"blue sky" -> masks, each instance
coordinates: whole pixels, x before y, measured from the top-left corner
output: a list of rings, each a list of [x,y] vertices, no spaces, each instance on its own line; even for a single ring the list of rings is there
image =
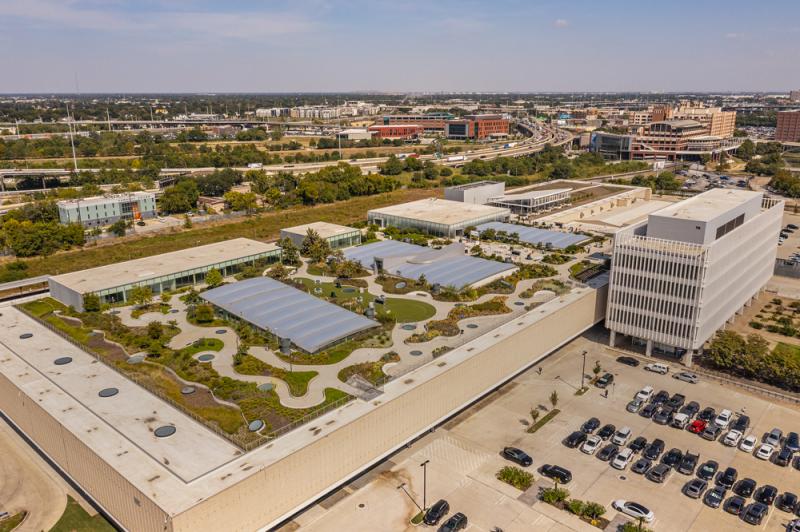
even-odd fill
[[[463,0],[263,0],[259,1],[121,0],[0,0],[0,92],[75,92],[77,82],[80,92],[162,92],[397,91],[709,91],[786,90],[800,87],[800,0],[673,0],[656,2],[648,0],[505,0],[485,1]]]

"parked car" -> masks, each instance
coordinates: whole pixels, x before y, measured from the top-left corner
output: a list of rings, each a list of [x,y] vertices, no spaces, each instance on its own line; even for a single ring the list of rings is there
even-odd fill
[[[699,454],[693,454],[687,451],[683,456],[680,462],[677,467],[677,472],[687,475],[693,475],[697,466],[699,459]]]
[[[754,450],[756,443],[757,445],[757,440],[755,436],[751,435],[746,435],[741,441],[739,445],[739,450],[750,453]]]
[[[716,425],[708,425],[705,430],[701,433],[701,437],[709,441],[713,441],[717,439],[722,432],[722,428]]]
[[[570,448],[575,448],[582,444],[587,439],[587,435],[581,431],[575,431],[565,438],[563,444]]]
[[[656,438],[645,448],[643,455],[646,458],[654,461],[658,459],[663,452],[665,447],[665,444],[663,440]]]
[[[786,532],[800,532],[800,519],[797,519],[793,520],[787,524]]]
[[[698,413],[700,409],[700,405],[695,401],[691,401],[686,404],[681,408],[679,412],[685,414],[690,418],[694,416]]]
[[[742,437],[742,433],[736,430],[730,430],[725,436],[722,441],[723,445],[733,447],[737,446]]]
[[[714,424],[719,427],[723,429],[727,427],[730,423],[732,418],[732,412],[727,409],[723,409],[716,417],[714,420]]]
[[[468,519],[463,513],[459,512],[452,516],[439,528],[439,532],[455,532],[466,528],[468,523]]]
[[[724,487],[720,486],[715,486],[715,487],[707,491],[704,498],[703,497],[703,502],[708,506],[715,509],[720,507],[727,493],[727,491]]]
[[[707,427],[707,422],[700,419],[695,420],[689,425],[688,430],[693,433],[698,434],[702,433]]]
[[[769,433],[765,434],[763,441],[763,443],[770,445],[774,448],[779,446],[783,435],[781,430],[777,428],[773,428]]]
[[[426,525],[433,526],[437,524],[449,511],[449,504],[445,499],[440,499],[429,508],[426,513],[423,520]]]
[[[669,399],[669,394],[666,390],[661,390],[652,397],[651,402],[659,406],[666,403]]]
[[[683,493],[689,497],[694,499],[698,499],[703,496],[706,490],[708,485],[706,481],[698,478],[695,478],[690,480],[684,485],[683,489]]]
[[[684,413],[678,413],[674,415],[674,416],[670,424],[673,428],[684,429],[687,425],[690,419],[688,415]]]
[[[651,403],[647,403],[639,412],[639,416],[646,418],[652,418],[658,409],[658,405]]]
[[[697,470],[697,476],[704,480],[712,480],[716,474],[718,470],[719,466],[718,462],[713,460],[709,460],[700,465],[700,466]]]
[[[632,472],[643,475],[648,472],[652,465],[652,461],[646,458],[641,458],[635,462],[631,468]]]
[[[531,465],[533,461],[531,457],[526,453],[520,449],[513,447],[505,447],[502,452],[503,457],[524,467],[527,467]]]
[[[606,424],[599,430],[597,434],[600,438],[604,440],[608,440],[612,436],[613,436],[616,431],[615,425],[611,424]]]
[[[782,467],[788,467],[791,461],[793,454],[791,450],[784,446],[776,455],[774,461],[775,464]]]
[[[653,395],[654,389],[650,386],[646,386],[636,394],[635,398],[644,401],[648,401]]]
[[[739,496],[731,496],[725,503],[723,507],[725,511],[734,515],[740,515],[743,511],[746,505],[745,499]]]
[[[749,429],[750,424],[750,420],[749,416],[745,415],[739,415],[736,419],[733,424],[732,429],[738,431],[743,434]]]
[[[734,467],[729,467],[717,478],[717,484],[729,489],[732,488],[738,477],[738,472]]]
[[[775,449],[772,445],[766,443],[762,443],[758,448],[755,454],[756,458],[763,460],[770,460],[770,459],[774,453]]]
[[[541,467],[540,472],[542,475],[552,479],[556,479],[560,484],[568,484],[572,479],[572,475],[570,471],[560,466],[556,465],[545,464]]]
[[[650,523],[654,521],[655,517],[652,511],[646,507],[636,502],[620,499],[612,502],[612,507],[617,510],[635,519],[636,520],[641,519],[645,522]]]
[[[800,504],[798,504],[798,496],[791,492],[784,492],[779,498],[776,503],[776,507],[781,510],[790,513],[794,513],[796,510],[800,510]]]
[[[681,407],[682,407],[685,402],[685,395],[678,393],[674,393],[667,402],[666,405],[676,411]]]
[[[644,402],[637,398],[636,398],[627,403],[626,410],[631,413],[637,413],[644,406]]]
[[[599,419],[593,417],[588,420],[582,425],[580,430],[586,434],[590,434],[599,428],[600,424]]]
[[[762,522],[768,511],[768,506],[762,503],[756,502],[749,505],[742,515],[742,519],[746,522],[753,525],[760,525]]]
[[[606,373],[595,382],[595,386],[599,388],[604,389],[611,384],[614,380],[614,376],[610,373]]]
[[[657,483],[662,483],[666,481],[669,477],[672,471],[671,467],[665,464],[661,463],[650,469],[647,474],[646,477],[650,480]]]
[[[747,498],[753,495],[757,487],[757,483],[753,479],[749,478],[745,478],[738,481],[733,488],[733,492],[742,497]]]
[[[673,375],[673,378],[686,382],[691,383],[697,383],[699,379],[697,375],[693,373],[684,371]]]
[[[796,432],[789,432],[786,436],[784,443],[784,448],[789,449],[793,453],[800,452],[800,435]]]
[[[697,418],[704,421],[709,422],[713,421],[716,417],[716,410],[712,407],[706,407],[698,414]]]
[[[633,441],[627,446],[635,452],[633,453],[638,453],[642,451],[647,445],[647,439],[642,436],[639,436],[633,440]]]
[[[634,453],[628,448],[624,448],[616,454],[610,464],[614,468],[620,470],[624,470],[628,466],[634,455]]]
[[[661,462],[675,469],[683,458],[683,453],[679,448],[673,448],[661,458]]]
[[[619,446],[623,446],[627,444],[632,432],[630,427],[625,426],[617,430],[611,439],[612,443],[613,443]]]
[[[669,366],[661,363],[651,363],[644,366],[644,370],[664,375],[669,372]]]
[[[618,453],[619,449],[615,444],[609,443],[600,450],[597,454],[597,458],[603,461],[607,462],[613,459],[616,454]]]
[[[625,365],[633,367],[638,367],[640,363],[638,359],[628,356],[621,356],[616,359],[617,363],[618,362]]]
[[[673,413],[673,409],[668,406],[662,406],[653,416],[652,420],[656,423],[662,425],[666,425],[670,423],[672,419]]]
[[[602,444],[603,440],[596,435],[589,435],[583,444],[580,449],[583,453],[587,454],[592,455],[597,451],[601,444]]]
[[[769,485],[764,485],[759,488],[755,493],[753,497],[755,501],[759,502],[766,505],[771,506],[774,502],[778,495],[778,490],[775,486]]]

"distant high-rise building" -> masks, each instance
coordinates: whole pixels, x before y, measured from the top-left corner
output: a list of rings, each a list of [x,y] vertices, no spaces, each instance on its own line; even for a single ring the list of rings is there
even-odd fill
[[[777,113],[777,124],[775,136],[775,140],[783,142],[800,142],[800,111],[782,111]]]
[[[789,97],[791,101],[800,102],[800,89],[796,90],[794,90],[790,91],[789,96]]]

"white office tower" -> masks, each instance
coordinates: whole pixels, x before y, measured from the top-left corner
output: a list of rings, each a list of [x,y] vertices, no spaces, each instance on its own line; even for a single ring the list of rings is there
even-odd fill
[[[753,191],[713,189],[650,214],[647,221],[619,232],[615,237],[606,325],[611,332],[610,344],[614,345],[617,334],[629,335],[634,344],[645,344],[648,357],[654,349],[683,358],[684,364],[691,365],[692,358],[715,333],[761,291],[773,273],[784,203]]]

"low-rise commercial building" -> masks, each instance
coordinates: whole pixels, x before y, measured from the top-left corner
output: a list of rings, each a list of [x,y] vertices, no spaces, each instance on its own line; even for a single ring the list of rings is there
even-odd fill
[[[86,227],[94,227],[110,225],[119,220],[132,221],[155,217],[156,213],[156,201],[155,194],[147,192],[134,192],[128,193],[99,196],[80,199],[59,201],[57,204],[59,219],[62,224],[78,223]]]
[[[437,113],[414,114],[392,115],[387,115],[383,116],[383,125],[393,125],[412,124],[422,126],[425,132],[436,133],[444,133],[446,121],[456,118],[451,113],[443,112],[435,112]]]
[[[336,135],[337,139],[345,140],[350,141],[371,140],[374,132],[365,128],[351,128],[340,131]]]
[[[320,238],[326,240],[332,249],[336,249],[349,247],[357,245],[361,242],[361,233],[359,229],[320,221],[307,224],[281,229],[280,234],[280,239],[289,238],[298,248],[302,246],[303,242],[307,235],[309,230],[311,230],[318,234]]]
[[[54,276],[49,278],[49,287],[51,296],[62,303],[82,311],[84,296],[88,294],[97,294],[102,303],[114,304],[127,302],[133,287],[149,287],[154,294],[203,283],[207,272],[213,269],[218,270],[225,276],[239,272],[242,267],[259,263],[266,264],[280,260],[281,249],[275,245],[244,238],[237,238],[231,240],[132,260]]]
[[[462,119],[457,119],[446,121],[445,135],[451,139],[479,139],[503,137],[509,134],[510,121],[498,114],[480,114],[478,115],[467,115]]]
[[[399,139],[408,140],[417,138],[425,132],[424,126],[419,124],[392,124],[388,125],[373,125],[368,128],[370,133],[375,135],[378,139]]]
[[[800,111],[782,111],[777,113],[777,125],[775,135],[775,140],[782,142],[800,142]]]
[[[368,211],[368,219],[370,223],[383,227],[392,227],[414,229],[432,235],[450,237],[463,235],[465,228],[492,221],[507,221],[510,215],[509,209],[476,204],[465,203],[435,198],[430,198]]]
[[[444,189],[444,196],[446,200],[475,204],[485,205],[489,203],[491,198],[502,196],[505,192],[505,183],[487,180],[448,187]]]
[[[654,349],[682,358],[690,366],[693,355],[736,313],[740,311],[766,284],[772,275],[783,211],[783,202],[767,198],[758,192],[724,189],[713,189],[695,197],[676,203],[650,214],[646,222],[619,231],[615,236],[606,322],[613,346],[618,334],[631,336],[635,343],[644,343],[648,356]]]

